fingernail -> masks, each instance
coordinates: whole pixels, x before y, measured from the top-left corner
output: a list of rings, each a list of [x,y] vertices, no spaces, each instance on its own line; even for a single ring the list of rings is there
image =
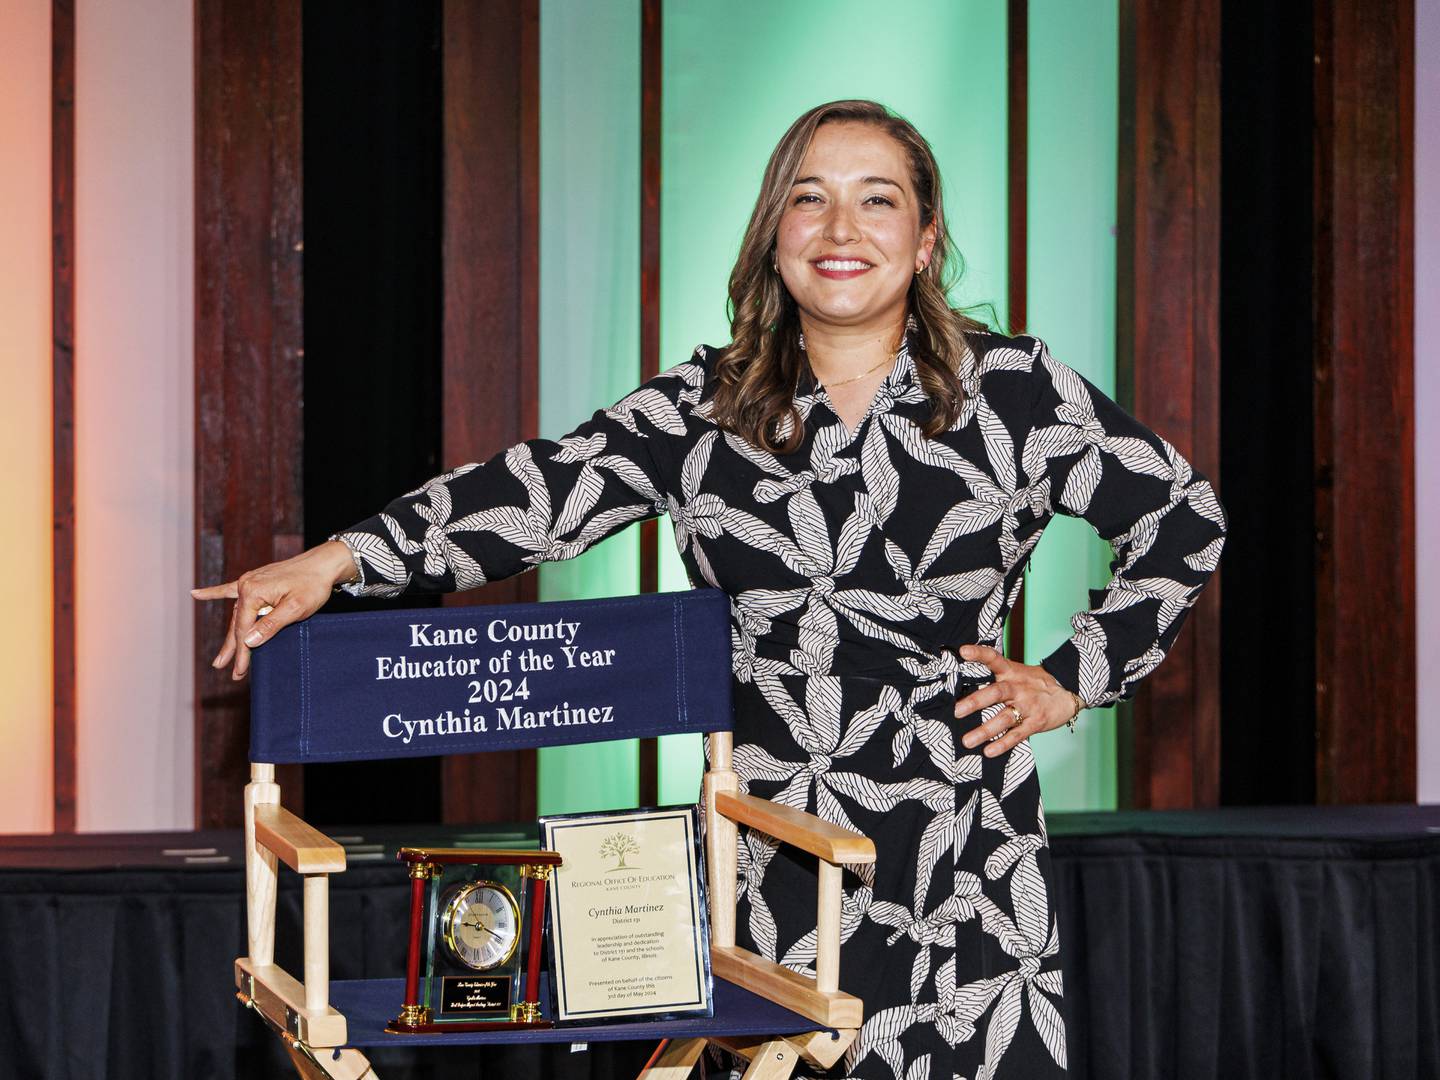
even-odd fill
[[[256,646],[263,640],[263,636],[261,632],[257,630],[253,630],[248,634],[244,640],[245,644],[250,647]]]

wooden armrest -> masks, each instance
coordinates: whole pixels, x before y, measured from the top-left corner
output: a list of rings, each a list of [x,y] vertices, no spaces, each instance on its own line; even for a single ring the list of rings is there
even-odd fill
[[[259,804],[254,811],[256,840],[294,870],[302,874],[337,873],[346,869],[344,848],[278,804]]]
[[[863,1004],[859,998],[839,991],[827,992],[818,990],[814,980],[766,959],[746,949],[734,946],[711,945],[711,962],[714,975],[747,989],[756,994],[828,1027],[838,1029],[859,1028],[863,1017]]]
[[[281,1031],[287,1031],[312,1047],[342,1047],[347,1041],[347,1024],[344,1015],[327,1005],[323,1011],[311,1011],[306,1009],[304,987],[291,975],[276,965],[257,965],[248,958],[239,958],[235,964],[235,983],[242,996]]]
[[[721,792],[716,795],[715,805],[718,812],[729,819],[751,826],[786,843],[816,855],[825,861],[836,864],[865,864],[875,862],[876,855],[873,842],[862,834],[823,820],[810,813],[752,796]]]

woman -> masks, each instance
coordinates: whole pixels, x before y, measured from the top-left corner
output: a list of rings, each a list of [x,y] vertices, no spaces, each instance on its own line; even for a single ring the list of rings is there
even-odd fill
[[[229,636],[214,662],[244,677],[249,650],[322,605],[334,585],[369,596],[467,588],[577,553],[630,522],[669,511],[692,583],[724,589],[732,599],[736,767],[745,789],[859,829],[877,841],[878,863],[845,877],[841,987],[865,999],[865,1027],[836,1071],[862,1077],[1041,1077],[1065,1072],[1061,968],[1043,809],[1028,737],[1072,722],[1080,708],[1113,704],[1159,663],[1220,556],[1225,517],[1208,483],[1174,451],[1030,337],[1003,337],[948,307],[944,286],[948,251],[939,174],[929,146],[910,124],[870,101],[836,101],[800,116],[773,151],[730,283],[732,344],[705,347],[558,441],[532,440],[439,477],[314,550],[195,595],[237,597]],[[1073,636],[1036,666],[1006,660],[996,649],[1030,553],[1054,512],[1083,516],[1117,548],[1114,576],[1093,610],[1075,615]],[[741,841],[740,943],[800,971],[814,965],[814,864],[754,833]]]

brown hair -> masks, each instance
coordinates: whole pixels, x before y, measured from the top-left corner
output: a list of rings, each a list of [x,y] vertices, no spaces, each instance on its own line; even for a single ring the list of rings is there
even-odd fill
[[[799,346],[800,325],[796,305],[772,263],[780,219],[787,204],[789,192],[816,130],[824,123],[854,121],[874,125],[895,139],[906,152],[923,228],[936,221],[937,236],[929,264],[912,278],[907,305],[919,326],[908,338],[918,377],[932,408],[922,431],[931,437],[949,428],[958,416],[963,394],[957,372],[967,353],[966,332],[988,330],[985,324],[950,306],[946,293],[952,276],[945,273],[950,244],[943,211],[941,177],[930,145],[909,122],[875,101],[842,99],[811,108],[792,124],[773,151],[729,281],[730,342],[717,361],[713,415],[719,426],[771,451],[792,452],[800,446],[804,431],[792,397],[807,362]]]

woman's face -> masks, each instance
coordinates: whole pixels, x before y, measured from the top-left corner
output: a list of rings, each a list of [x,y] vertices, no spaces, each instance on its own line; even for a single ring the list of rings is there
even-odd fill
[[[776,255],[780,273],[805,320],[811,324],[886,330],[902,319],[908,288],[918,266],[928,263],[935,240],[935,223],[921,230],[917,201],[903,147],[885,132],[870,124],[847,121],[824,124],[816,131],[791,190],[778,228]]]

